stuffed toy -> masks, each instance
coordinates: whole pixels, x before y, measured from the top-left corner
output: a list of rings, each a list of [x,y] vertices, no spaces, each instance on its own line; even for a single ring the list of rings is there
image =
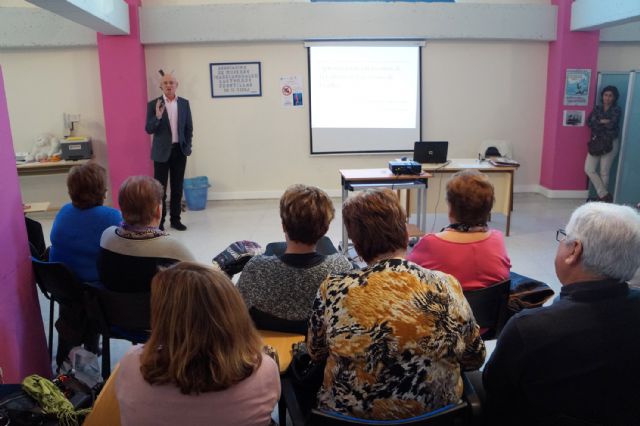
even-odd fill
[[[50,134],[42,134],[37,137],[31,150],[28,154],[25,159],[26,162],[43,161],[49,160],[56,154],[60,154],[60,143],[57,137]]]

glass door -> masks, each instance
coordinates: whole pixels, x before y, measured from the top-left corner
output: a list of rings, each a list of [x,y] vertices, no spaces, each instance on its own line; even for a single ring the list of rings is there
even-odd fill
[[[622,110],[619,139],[621,144],[623,143],[623,134],[622,132],[625,121],[625,111],[629,88],[630,72],[602,72],[598,74],[597,89],[595,95],[596,99],[595,104],[600,105],[602,102],[600,92],[605,86],[615,86],[618,90],[620,95],[617,104]],[[608,188],[610,194],[615,194],[616,183],[616,179],[620,155],[619,153],[612,165],[610,172],[610,176]],[[587,177],[589,188],[589,198],[594,199],[598,199],[595,189]]]

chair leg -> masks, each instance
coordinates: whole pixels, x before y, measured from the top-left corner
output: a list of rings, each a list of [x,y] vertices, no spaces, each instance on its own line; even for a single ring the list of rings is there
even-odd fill
[[[49,354],[50,361],[53,360],[53,340],[54,318],[54,300],[50,298],[49,321],[49,334],[48,338]]]
[[[286,416],[287,408],[285,399],[283,394],[281,392],[281,395],[278,402],[278,415],[279,425],[282,426],[286,426]]]
[[[105,381],[109,378],[111,370],[110,369],[110,340],[109,336],[103,334],[102,337],[102,376]]]

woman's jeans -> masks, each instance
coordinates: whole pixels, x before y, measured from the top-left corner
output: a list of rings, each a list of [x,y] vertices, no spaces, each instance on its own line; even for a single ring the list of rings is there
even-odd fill
[[[598,197],[602,198],[609,193],[608,188],[610,169],[619,149],[619,140],[617,137],[613,142],[613,149],[609,153],[599,156],[587,155],[584,168],[585,172],[596,189]],[[595,171],[598,167],[599,163],[599,173]]]

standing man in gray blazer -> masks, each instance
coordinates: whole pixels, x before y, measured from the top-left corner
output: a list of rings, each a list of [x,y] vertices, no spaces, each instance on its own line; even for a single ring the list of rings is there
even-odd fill
[[[193,129],[191,112],[188,100],[175,96],[179,81],[171,74],[160,71],[162,77],[160,85],[163,95],[150,101],[147,108],[146,132],[153,135],[151,158],[154,162],[154,177],[162,184],[164,191],[160,229],[164,230],[164,223],[166,215],[166,192],[167,182],[169,179],[171,189],[169,210],[171,227],[182,232],[188,228],[180,220],[184,173],[186,166],[187,156],[191,155]]]

